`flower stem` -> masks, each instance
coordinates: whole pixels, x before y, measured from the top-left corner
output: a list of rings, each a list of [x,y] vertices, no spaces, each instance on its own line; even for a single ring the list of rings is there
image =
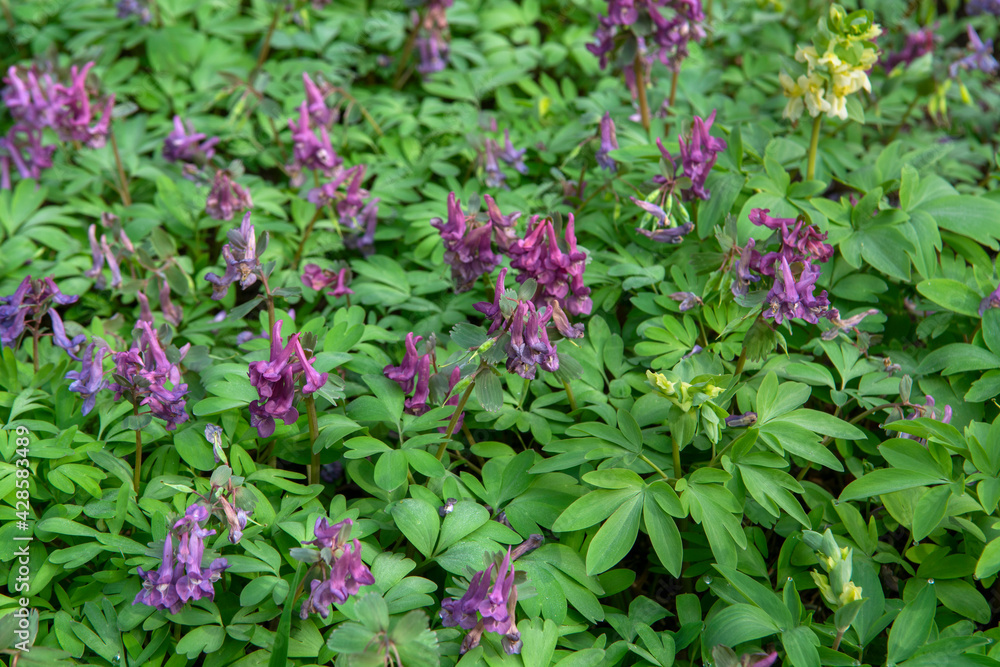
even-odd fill
[[[672,75],[671,88],[670,90],[668,106],[671,108],[673,108],[676,99],[676,95],[678,84],[679,74],[679,70],[675,70]]]
[[[568,382],[563,380],[563,384],[571,410],[571,412],[577,410],[577,406],[574,394]]]
[[[138,495],[140,484],[142,460],[142,448],[141,429],[136,422],[135,427],[136,452],[135,455],[134,480],[134,489]],[[133,414],[138,420],[138,405],[133,405]]]
[[[838,628],[837,634],[833,643],[831,647],[833,651],[838,651],[839,647],[847,628]]]
[[[130,193],[129,184],[123,165],[113,128],[109,132],[113,154],[116,162],[120,184],[120,195],[125,206],[131,206],[132,202]]]
[[[408,77],[404,78],[403,75],[415,45],[415,41],[419,30],[420,23],[419,20],[412,27],[408,35],[400,57],[394,77],[393,89],[400,90]]]
[[[445,433],[444,440],[439,447],[435,457],[440,461],[443,457],[448,444],[457,426],[458,421],[470,396],[475,385],[475,376],[473,376],[468,387],[461,397]]]
[[[273,331],[276,321],[274,305],[274,301],[266,276],[261,275],[261,279],[265,290],[265,297],[268,311],[269,321],[269,335]]]
[[[312,232],[315,224],[324,208],[317,208],[316,212],[308,224],[301,239],[294,257],[293,264],[294,269],[298,269],[301,257],[304,250],[304,247]]]
[[[806,180],[813,180],[815,176],[815,169],[819,138],[822,121],[822,114],[813,119],[812,131],[808,156]]]
[[[39,353],[38,348],[39,334],[37,330],[35,330],[32,337],[33,345],[33,366],[36,376],[39,371]]]
[[[277,3],[275,6],[275,11],[265,37],[255,66],[247,80],[248,85],[252,86],[255,78],[257,74],[263,66],[269,53],[271,41],[279,19],[285,8],[283,4]]]
[[[528,394],[530,385],[530,379],[525,378],[523,382],[523,386],[516,409],[520,410],[521,409]]]
[[[673,462],[674,468],[674,477],[679,480],[682,476],[682,473],[680,457],[680,447],[675,437],[671,437]]]
[[[320,466],[321,466],[319,453],[315,451],[315,443],[318,437],[318,422],[314,397],[308,394],[305,399],[307,410],[310,440],[311,462],[308,469],[308,483],[311,485],[320,483]]]
[[[634,64],[635,79],[642,124],[648,136],[650,129],[650,114],[647,100],[643,68],[643,60],[641,54],[637,53],[635,57]]]

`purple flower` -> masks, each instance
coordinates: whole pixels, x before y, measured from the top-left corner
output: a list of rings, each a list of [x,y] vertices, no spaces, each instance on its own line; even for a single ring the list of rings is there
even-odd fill
[[[450,265],[456,293],[467,291],[471,288],[481,275],[491,272],[500,262],[501,256],[493,252],[492,241],[494,234],[494,224],[490,218],[483,224],[477,223],[476,216],[463,213],[460,202],[452,191],[448,198],[448,217],[446,222],[439,218],[432,219],[430,224],[439,230],[445,247],[444,261]],[[503,235],[505,230],[501,228],[496,230],[497,235]]]
[[[1000,65],[993,55],[993,40],[989,39],[984,43],[974,28],[967,24],[968,49],[972,52],[949,66],[949,75],[953,78],[957,76],[959,70],[979,70],[987,74],[992,74],[1000,70]]]
[[[620,30],[627,29],[631,34],[632,44],[646,63],[650,63],[654,57],[674,71],[679,71],[681,64],[688,54],[688,44],[690,40],[700,41],[706,35],[702,24],[705,19],[700,0],[608,0],[608,16],[599,16],[599,23],[594,35],[596,43],[587,45],[588,50],[600,58],[601,69],[606,68],[617,43],[626,40],[615,40]],[[630,63],[625,68],[627,76],[634,66]],[[655,53],[649,53],[649,47],[655,48]]]
[[[830,318],[833,328],[824,332],[820,337],[824,340],[833,340],[842,332],[848,332],[856,328],[866,317],[878,314],[880,311],[876,309],[869,309],[843,320],[839,319],[839,312],[837,317]]]
[[[349,248],[356,250],[366,257],[375,252],[374,242],[377,223],[379,198],[375,198],[369,201],[355,218],[355,232],[362,232],[345,238],[345,245]]]
[[[66,373],[65,379],[74,381],[69,385],[69,391],[81,394],[83,400],[82,415],[86,416],[94,408],[97,393],[108,387],[108,383],[104,380],[103,361],[108,349],[102,346],[95,354],[95,344],[92,340],[83,352],[82,361],[82,369],[78,371],[70,371]]]
[[[725,418],[725,423],[728,428],[743,428],[755,425],[758,418],[756,413],[752,411],[741,414],[731,415]]]
[[[937,26],[927,26],[907,35],[905,46],[900,51],[887,54],[882,58],[882,63],[887,73],[900,64],[910,65],[915,60],[933,51],[937,40],[934,32]]]
[[[280,333],[282,321],[278,319],[271,333],[270,357],[268,361],[253,361],[249,367],[249,377],[252,385],[258,390],[259,398],[250,403],[251,426],[257,428],[259,437],[270,437],[275,431],[275,419],[280,419],[287,424],[296,422],[299,414],[293,404],[297,377],[305,377],[302,392],[306,394],[317,392],[327,381],[328,373],[320,374],[311,367],[314,359],[309,357],[302,347],[298,334],[293,334],[289,339],[288,344],[283,347]]]
[[[338,114],[336,109],[331,109],[327,107],[325,101],[326,95],[313,81],[305,71],[303,74],[303,80],[306,98],[305,102],[311,121],[322,127],[328,127],[337,121]]]
[[[52,159],[56,146],[52,145],[46,146],[41,143],[43,136],[42,130],[19,123],[12,126],[5,137],[0,137],[0,189],[11,189],[10,168],[11,164],[16,167],[21,178],[37,180],[41,178],[42,170],[52,167]]]
[[[1000,285],[998,285],[996,289],[981,300],[979,307],[979,315],[982,317],[987,309],[1000,307]]]
[[[321,124],[319,139],[314,133],[310,124],[310,114],[307,102],[303,102],[300,107],[299,121],[297,125],[293,120],[289,120],[289,126],[292,130],[293,150],[292,162],[287,167],[292,176],[292,186],[300,185],[304,180],[303,170],[313,170],[321,172],[327,178],[331,177],[343,161],[333,149],[326,127]]]
[[[414,389],[414,380],[417,374],[420,357],[417,353],[416,347],[424,338],[420,336],[415,336],[413,332],[409,332],[406,336],[405,343],[405,353],[402,363],[398,366],[388,365],[384,367],[384,373],[387,378],[398,383],[405,394],[409,394]]]
[[[693,120],[692,134],[689,140],[679,139],[681,161],[684,176],[691,179],[692,183],[691,188],[685,191],[685,195],[691,198],[695,197],[705,200],[709,200],[709,193],[705,188],[705,183],[708,175],[717,160],[717,154],[726,149],[727,144],[724,140],[713,137],[708,133],[716,117],[716,112],[715,109],[705,121],[696,115]]]
[[[756,273],[760,271],[760,263],[761,257],[760,253],[755,250],[755,240],[751,238],[747,242],[746,246],[740,250],[740,258],[736,268],[736,277],[731,288],[734,296],[747,295],[750,284],[760,281],[761,277]]]
[[[207,163],[215,154],[214,146],[220,141],[217,137],[209,138],[204,134],[194,132],[193,125],[189,122],[185,125],[179,116],[175,115],[173,120],[174,130],[165,138],[162,152],[164,159],[170,162],[180,161],[184,163],[201,164]]]
[[[54,345],[63,348],[73,359],[80,361],[74,352],[87,338],[82,334],[70,339],[66,336],[62,319],[51,304],[66,305],[75,303],[80,297],[62,294],[51,277],[34,281],[27,275],[13,294],[0,298],[0,347],[7,346],[13,348],[27,327],[36,332],[41,325],[41,318],[47,314],[50,320]]]
[[[966,4],[966,13],[971,16],[987,13],[1000,17],[1000,0],[969,0]]]
[[[320,551],[316,560],[321,576],[311,582],[309,595],[301,607],[300,616],[304,621],[310,613],[317,613],[324,619],[329,616],[331,604],[342,604],[351,596],[357,594],[361,586],[374,584],[375,580],[370,571],[361,558],[360,542],[356,539],[348,541],[353,522],[350,518],[332,526],[324,516],[316,520],[314,531],[316,539],[302,543],[319,547]]]
[[[509,129],[504,131],[505,143],[503,149],[498,153],[498,157],[517,171],[522,174],[528,173],[528,169],[523,160],[523,158],[526,153],[526,149],[516,150],[510,139]]]
[[[250,192],[235,182],[227,170],[217,170],[214,179],[213,183],[206,200],[206,213],[214,219],[227,221],[232,219],[234,213],[246,210],[252,207],[252,202]]]
[[[505,279],[507,272],[507,268],[501,268],[495,284],[494,298],[492,303],[486,302],[479,302],[474,305],[474,308],[483,314],[487,320],[491,321],[491,327],[489,333],[491,334],[503,324],[501,301],[505,288]]]
[[[444,70],[447,65],[450,49],[447,37],[448,23],[445,10],[453,5],[453,0],[427,0],[423,18],[414,11],[413,18],[415,27],[418,31],[415,44],[420,58],[420,62],[417,67],[417,71],[425,75]]]
[[[600,147],[595,156],[598,164],[602,168],[612,172],[617,171],[617,165],[614,159],[609,156],[610,150],[615,150],[619,147],[616,134],[616,129],[609,112],[606,112],[600,122]]]
[[[497,161],[497,156],[500,149],[493,139],[487,138],[485,142],[484,162],[485,172],[484,182],[487,187],[496,188],[505,187],[504,183],[506,176],[501,170]]]
[[[556,299],[549,299],[546,305],[551,313],[551,320],[559,333],[566,338],[579,338],[584,336],[584,325],[581,323],[571,324],[566,314],[562,309]]]
[[[123,19],[133,16],[137,16],[141,24],[145,25],[150,22],[151,16],[149,8],[139,0],[119,0],[116,4],[116,18]]]
[[[171,290],[166,278],[161,278],[161,285],[159,291],[160,308],[166,321],[172,324],[176,327],[178,327],[183,316],[183,310],[179,305],[175,305],[171,300],[170,295]]]
[[[164,543],[162,564],[157,572],[146,572],[140,567],[137,572],[143,580],[143,587],[132,604],[143,604],[175,613],[179,612],[187,602],[202,599],[214,600],[214,584],[229,566],[225,558],[214,559],[207,569],[201,568],[204,557],[204,538],[215,534],[215,530],[207,530],[201,525],[210,518],[211,512],[202,505],[196,503],[188,507],[184,516],[174,523],[167,535]],[[176,539],[179,543],[176,552],[173,545]]]
[[[238,281],[242,289],[246,289],[255,283],[263,270],[259,260],[267,245],[266,231],[264,241],[258,251],[255,229],[250,220],[251,215],[248,210],[244,215],[240,227],[236,230],[232,230],[226,235],[229,242],[222,247],[222,254],[226,264],[226,271],[221,277],[213,272],[206,274],[205,279],[213,285],[212,300],[219,300],[225,297],[231,284]]]
[[[569,214],[564,233],[565,252],[558,242],[552,220],[534,216],[530,221],[524,238],[512,243],[508,251],[511,259],[511,267],[520,271],[516,281],[522,283],[533,278],[539,284],[534,297],[535,305],[545,305],[550,298],[559,302],[561,308],[573,316],[587,315],[592,311],[591,290],[583,283],[583,276],[586,266],[586,254],[578,250],[574,226],[574,216]]]
[[[912,411],[904,420],[912,420],[925,417],[938,420],[944,424],[950,423],[953,413],[951,406],[946,405],[941,412],[935,406],[935,399],[929,395],[925,395],[925,405],[920,405],[910,404]],[[916,435],[905,433],[900,433],[898,437],[907,439],[921,440]]]
[[[506,652],[510,654],[519,653],[521,646],[520,636],[515,623],[515,610],[517,598],[514,567],[510,547],[504,556],[491,587],[491,581],[494,564],[474,574],[467,590],[460,599],[447,598],[442,601],[440,616],[445,627],[459,627],[471,631],[462,643],[461,654],[478,646],[483,632],[493,632],[502,635],[502,643]]]
[[[114,354],[116,368],[113,376],[116,381],[108,387],[115,391],[115,400],[120,400],[125,393],[133,404],[149,407],[151,414],[167,422],[165,428],[171,430],[188,419],[185,409],[185,395],[188,390],[187,384],[181,383],[180,369],[168,359],[150,322],[141,320],[135,326],[142,331],[130,350]],[[179,358],[183,359],[191,345],[187,344],[179,350]],[[166,383],[171,383],[172,388],[167,388]]]
[[[702,299],[697,295],[691,292],[676,292],[669,295],[671,299],[680,303],[680,311],[685,312],[703,304]]]

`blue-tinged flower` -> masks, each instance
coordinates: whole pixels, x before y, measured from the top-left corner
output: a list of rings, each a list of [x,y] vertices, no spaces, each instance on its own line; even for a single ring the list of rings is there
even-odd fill
[[[619,148],[616,133],[616,128],[609,112],[606,112],[600,122],[600,147],[595,156],[597,162],[600,167],[614,173],[617,169],[617,164],[609,154],[611,150],[615,150]]]
[[[485,170],[485,183],[487,187],[496,188],[504,187],[504,182],[506,178],[505,174],[501,171],[497,158],[500,149],[493,139],[487,138],[485,142],[484,164]]]
[[[996,289],[981,300],[979,307],[979,315],[982,317],[987,309],[996,308],[1000,307],[1000,285],[998,285]]]
[[[460,650],[463,654],[479,645],[483,632],[494,632],[500,635],[505,652],[509,654],[518,654],[521,649],[520,634],[516,627],[515,616],[517,593],[512,553],[509,547],[491,585],[494,564],[490,564],[486,569],[475,573],[465,594],[459,599],[447,598],[442,601],[440,616],[445,627],[460,627],[470,631],[464,639]],[[525,543],[527,550],[537,545],[537,541],[531,540]]]
[[[329,616],[331,604],[343,604],[349,597],[358,593],[361,586],[374,584],[375,580],[366,564],[362,561],[360,543],[357,539],[349,540],[353,520],[347,519],[331,526],[325,516],[316,520],[314,531],[316,539],[304,542],[303,545],[313,545],[319,548],[319,553],[315,560],[320,576],[312,580],[309,595],[301,607],[300,618],[307,619],[310,613],[317,613],[324,619]]]
[[[959,70],[979,70],[987,74],[992,74],[1000,70],[1000,65],[993,55],[993,39],[988,39],[984,42],[970,23],[967,28],[969,54],[952,64],[949,68],[949,73],[952,78],[956,77]]]
[[[185,411],[185,395],[188,390],[187,384],[181,383],[180,369],[168,359],[151,324],[141,319],[136,325],[141,331],[132,348],[114,355],[116,367],[114,374],[115,382],[108,387],[115,392],[115,400],[120,400],[125,393],[133,404],[149,407],[151,414],[166,421],[165,429],[171,430],[189,418]],[[185,356],[191,345],[187,344],[179,350],[180,360]],[[173,385],[169,389],[167,383]]]
[[[504,130],[505,141],[503,149],[497,155],[507,164],[511,166],[519,173],[524,174],[529,171],[523,160],[526,153],[527,149],[523,149],[517,150],[513,145],[510,138],[509,130]]]
[[[701,297],[691,292],[676,292],[669,295],[671,299],[680,303],[679,309],[683,312],[685,312],[703,304]]]
[[[717,115],[715,109],[705,121],[696,115],[693,120],[693,126],[690,138],[686,142],[683,138],[679,139],[680,154],[684,177],[691,179],[692,184],[689,190],[684,191],[686,196],[699,198],[703,200],[709,200],[709,192],[705,188],[705,183],[708,176],[717,159],[717,154],[726,149],[727,144],[724,140],[711,136],[709,131]]]
[[[301,185],[304,179],[303,170],[314,170],[320,172],[327,178],[331,177],[343,162],[333,148],[326,127],[322,124],[319,129],[320,137],[316,136],[310,124],[310,114],[308,103],[304,101],[300,106],[299,121],[289,120],[289,126],[292,132],[293,148],[292,162],[287,167],[292,176],[291,182],[293,186]]]
[[[229,242],[223,246],[222,252],[226,265],[225,273],[221,277],[214,273],[206,274],[205,279],[213,285],[212,300],[219,300],[225,297],[231,284],[238,281],[242,289],[246,289],[255,283],[262,274],[262,268],[259,258],[268,245],[264,242],[258,252],[255,230],[250,220],[251,213],[246,211],[240,226],[237,230],[232,230],[226,235]]]
[[[195,132],[193,126],[190,122],[184,123],[179,115],[175,115],[173,120],[174,130],[165,138],[162,152],[164,159],[170,162],[178,162],[194,164],[205,164],[215,155],[214,147],[219,141],[218,137],[209,138],[204,134]]]
[[[69,387],[69,391],[80,394],[83,399],[82,415],[86,416],[94,408],[97,393],[109,386],[104,378],[103,361],[108,349],[102,346],[95,354],[95,342],[91,341],[83,352],[82,361],[82,369],[78,371],[69,371],[64,378],[72,381]]]
[[[728,428],[744,428],[752,426],[757,422],[758,417],[756,412],[748,411],[747,413],[731,415],[725,418],[725,423]]]
[[[72,359],[80,361],[75,351],[86,341],[86,336],[81,334],[69,339],[66,335],[62,319],[52,304],[67,305],[76,302],[80,297],[62,294],[51,277],[34,281],[27,275],[13,294],[0,298],[0,345],[13,347],[27,328],[36,332],[41,325],[42,316],[48,315],[50,321],[54,345],[63,348]]]
[[[226,170],[217,170],[214,179],[212,186],[206,200],[206,213],[213,218],[219,220],[231,220],[235,213],[246,210],[252,207],[252,200],[249,191],[238,184],[233,180],[231,174]]]
[[[1000,0],[969,0],[966,4],[966,11],[968,15],[973,16],[983,14],[991,14],[1000,17]]]

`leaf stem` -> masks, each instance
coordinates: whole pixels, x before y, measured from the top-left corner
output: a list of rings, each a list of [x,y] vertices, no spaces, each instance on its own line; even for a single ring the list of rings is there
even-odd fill
[[[448,441],[450,440],[457,426],[458,421],[470,396],[475,385],[475,374],[473,376],[468,387],[460,398],[444,436],[444,440],[441,444],[436,454],[436,458],[440,461],[443,457],[446,450]]]
[[[808,156],[806,180],[813,180],[815,176],[816,156],[817,158],[819,136],[823,115],[818,115],[813,120],[812,132]]]
[[[665,480],[669,481],[671,478],[661,469],[647,457],[643,454],[639,454],[639,458],[651,467]]]
[[[674,470],[674,475],[676,479],[681,479],[682,475],[680,456],[680,449],[677,440],[672,435],[671,439]]]
[[[275,7],[275,11],[265,37],[255,66],[247,80],[248,85],[253,86],[253,82],[257,74],[263,66],[269,54],[271,41],[279,19],[285,9],[283,3],[276,3]]]
[[[831,647],[833,651],[838,651],[839,647],[847,628],[838,628],[837,634]]]
[[[317,208],[316,212],[308,224],[300,241],[293,260],[293,268],[298,269],[304,247],[312,232],[315,224],[324,209],[322,208]]]
[[[570,406],[572,412],[577,410],[577,405],[574,394],[571,388],[569,383],[567,381],[563,381],[563,383]]]
[[[141,478],[142,454],[142,448],[141,429],[138,423],[138,406],[133,404],[133,414],[136,419],[136,423],[134,424],[135,430],[136,449],[135,456],[134,479],[134,489],[138,497]]]

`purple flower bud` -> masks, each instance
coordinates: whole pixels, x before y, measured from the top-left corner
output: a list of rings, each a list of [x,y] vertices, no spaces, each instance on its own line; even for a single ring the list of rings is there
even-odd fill
[[[949,74],[952,78],[956,78],[959,70],[979,70],[987,74],[992,74],[1000,69],[1000,65],[993,55],[993,39],[988,39],[984,43],[972,25],[968,23],[967,27],[968,43],[967,47],[971,53],[950,65]]]
[[[727,144],[724,140],[713,137],[708,133],[716,117],[716,112],[715,109],[705,121],[696,115],[693,119],[693,126],[690,139],[686,142],[682,137],[679,141],[681,159],[684,176],[691,179],[692,183],[691,188],[684,193],[689,198],[695,197],[705,200],[709,200],[709,193],[705,188],[705,183],[708,176],[717,159],[717,154],[726,149]]]
[[[526,153],[526,149],[516,150],[510,139],[509,130],[505,129],[504,133],[505,141],[504,148],[498,153],[498,157],[517,171],[522,174],[528,173],[528,169],[523,160],[523,158]]]
[[[232,230],[227,235],[229,242],[223,246],[222,253],[226,263],[226,271],[221,277],[214,273],[206,274],[205,279],[213,285],[212,299],[219,300],[225,297],[231,284],[238,281],[241,287],[245,289],[254,284],[263,270],[259,260],[255,229],[250,220],[251,213],[247,210],[238,230]]]
[[[217,220],[231,220],[235,213],[249,209],[252,205],[251,195],[247,190],[235,182],[227,170],[217,170],[212,187],[207,197],[205,210],[208,215]]]
[[[669,295],[671,299],[680,303],[680,311],[685,312],[703,304],[702,299],[697,295],[691,292],[676,292]]]
[[[998,285],[996,289],[985,297],[980,303],[979,308],[979,315],[982,317],[987,309],[1000,307],[1000,285]]]
[[[487,138],[485,144],[484,162],[485,172],[485,177],[484,182],[487,187],[496,188],[505,187],[504,182],[506,178],[505,174],[501,171],[497,159],[497,155],[499,152],[499,148],[494,140]]]
[[[417,372],[417,366],[420,358],[417,353],[416,346],[424,339],[420,336],[414,336],[413,331],[406,335],[405,346],[405,353],[403,361],[399,366],[388,365],[383,369],[386,377],[398,383],[405,394],[409,394],[413,390],[414,382]]]
[[[725,423],[728,428],[743,428],[755,425],[758,418],[756,412],[750,411],[742,414],[732,415],[725,418]]]
[[[301,173],[306,170],[313,170],[318,171],[328,178],[332,176],[335,169],[339,168],[343,161],[336,153],[333,148],[325,125],[320,126],[320,135],[318,139],[310,126],[310,114],[307,102],[303,102],[300,107],[299,121],[297,125],[293,120],[289,120],[289,126],[292,130],[293,150],[293,161],[288,165],[288,169],[293,175],[292,186],[300,185],[304,178]]]
[[[313,81],[305,71],[303,77],[306,98],[305,102],[311,121],[322,127],[328,127],[336,122],[338,114],[336,109],[331,109],[326,106],[325,99],[326,95]]]
[[[348,519],[331,526],[325,517],[320,517],[316,523],[314,531],[317,539],[302,543],[306,545],[315,545],[321,549],[319,557],[325,567],[321,571],[327,572],[326,578],[314,579],[310,585],[310,593],[301,608],[300,617],[305,620],[310,613],[318,613],[323,619],[329,615],[331,604],[343,604],[349,597],[358,593],[361,586],[374,584],[375,580],[370,571],[360,557],[360,542],[356,539],[348,541],[353,521]]]
[[[98,391],[108,388],[108,383],[104,380],[103,361],[108,349],[102,346],[95,354],[95,344],[92,340],[83,352],[81,371],[70,371],[66,373],[65,379],[74,381],[69,385],[69,391],[79,393],[83,399],[82,415],[86,416],[94,407]]]

